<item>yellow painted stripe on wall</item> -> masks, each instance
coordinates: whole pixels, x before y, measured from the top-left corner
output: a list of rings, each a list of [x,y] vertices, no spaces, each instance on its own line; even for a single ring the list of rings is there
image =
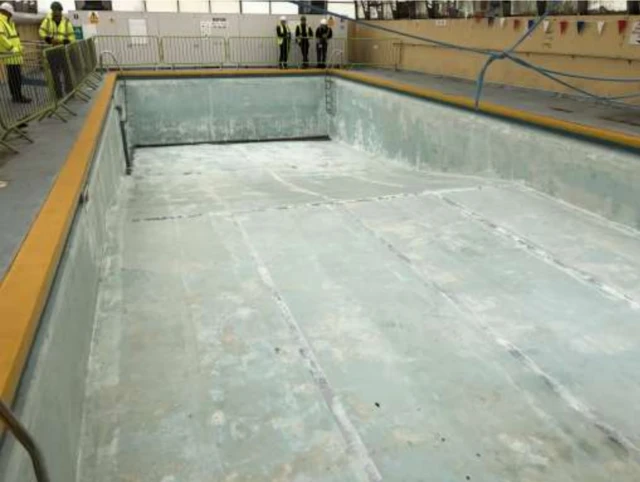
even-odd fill
[[[85,183],[114,89],[116,76],[108,75],[64,164],[47,197],[0,286],[0,396],[7,402],[12,402],[36,332],[76,210],[81,192]]]
[[[479,107],[482,112],[520,121],[539,126],[565,132],[572,134],[633,148],[640,149],[640,136],[579,124],[491,103],[481,101]],[[474,100],[467,97],[448,94],[433,90],[361,73],[337,70],[332,70],[332,75],[358,81],[375,86],[382,87],[420,97],[470,109],[474,109]]]

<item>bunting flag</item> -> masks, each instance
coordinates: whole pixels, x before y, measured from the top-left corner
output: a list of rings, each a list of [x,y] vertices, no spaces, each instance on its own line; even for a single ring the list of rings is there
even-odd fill
[[[488,17],[488,24],[489,26],[493,26],[495,19],[495,17]]]
[[[502,17],[501,19],[500,17],[500,27],[503,28],[504,28],[504,27],[506,23],[506,18]]]
[[[627,24],[628,23],[627,20],[623,19],[617,21],[618,29],[618,33],[621,34],[626,30]]]
[[[568,25],[568,21],[564,20],[560,21],[560,33],[563,34],[566,32]]]
[[[548,33],[549,31],[550,25],[550,21],[548,20],[544,20],[543,23],[543,29],[544,33]]]
[[[599,35],[602,35],[603,30],[605,25],[605,21],[598,21],[597,24],[597,30]]]
[[[518,30],[520,29],[521,21],[520,19],[514,19],[514,24],[513,22],[514,28],[514,30]]]
[[[586,25],[585,21],[580,20],[576,23],[578,35],[579,34],[583,34],[582,33],[584,30]]]

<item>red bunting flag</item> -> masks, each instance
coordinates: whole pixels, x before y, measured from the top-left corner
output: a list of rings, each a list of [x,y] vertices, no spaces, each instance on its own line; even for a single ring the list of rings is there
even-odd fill
[[[560,21],[560,33],[563,34],[566,32],[568,25],[568,21],[564,20]]]
[[[519,19],[514,19],[514,28],[515,30],[519,30],[520,28],[521,20]]]
[[[623,19],[619,20],[618,19],[617,25],[618,23],[618,33],[621,34],[626,30],[627,24],[628,23],[627,20]]]

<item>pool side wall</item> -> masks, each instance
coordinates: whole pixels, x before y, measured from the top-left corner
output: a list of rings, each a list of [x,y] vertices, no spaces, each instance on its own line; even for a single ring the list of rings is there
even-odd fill
[[[335,114],[330,125],[330,135],[333,139],[348,143],[369,153],[402,162],[415,169],[457,174],[475,175],[522,182],[535,189],[613,220],[640,229],[640,156],[627,147],[623,149],[580,138],[521,123],[475,113],[465,109],[337,77],[334,81],[335,97]],[[603,140],[608,141],[605,131]]]
[[[77,207],[70,232],[35,338],[14,404],[14,409],[40,446],[44,454],[52,482],[75,480],[82,420],[87,363],[90,350],[97,293],[108,230],[107,218],[118,199],[125,168],[124,152],[117,113],[112,102],[103,129],[101,137],[81,200]],[[0,451],[0,479],[4,482],[22,482],[35,481],[31,461],[22,447],[7,433]]]

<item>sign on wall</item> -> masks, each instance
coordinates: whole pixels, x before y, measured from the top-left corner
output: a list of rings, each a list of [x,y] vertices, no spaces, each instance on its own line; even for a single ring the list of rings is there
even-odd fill
[[[629,43],[632,45],[636,45],[640,46],[640,21],[636,21],[632,27],[629,39]]]
[[[92,24],[98,24],[99,22],[99,17],[97,13],[95,12],[91,12],[89,15],[89,23]]]
[[[200,23],[200,31],[202,36],[210,36],[215,35],[215,31],[219,29],[226,29],[228,26],[228,22],[227,18],[223,17],[215,17],[210,20],[202,21]]]

